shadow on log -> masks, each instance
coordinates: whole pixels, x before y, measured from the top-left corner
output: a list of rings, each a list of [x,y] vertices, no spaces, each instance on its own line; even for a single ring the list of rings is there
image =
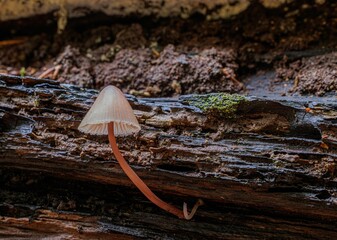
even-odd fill
[[[141,178],[156,192],[165,199],[182,208],[182,199],[202,198],[207,204],[199,209],[194,220],[189,222],[177,219],[151,205],[136,189],[122,171],[111,153],[107,137],[85,136],[77,130],[79,123],[93,102],[98,91],[79,88],[71,85],[60,85],[57,81],[0,75],[0,121],[1,135],[0,170],[1,184],[0,207],[1,223],[0,232],[2,236],[16,238],[24,236],[41,237],[49,236],[65,238],[143,238],[182,239],[209,238],[215,239],[234,238],[310,238],[331,239],[335,237],[337,217],[336,181],[337,103],[333,98],[259,97],[218,94],[182,96],[178,99],[164,98],[145,99],[127,96],[142,127],[141,132],[136,136],[118,139],[121,151]]]

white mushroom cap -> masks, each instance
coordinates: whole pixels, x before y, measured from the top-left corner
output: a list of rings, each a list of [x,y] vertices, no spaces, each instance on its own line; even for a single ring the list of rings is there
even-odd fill
[[[108,135],[108,123],[114,122],[114,132],[116,136],[123,136],[138,132],[140,130],[140,126],[137,120],[129,103],[126,99],[124,95],[117,87],[113,86],[106,86],[100,93],[92,106],[82,121],[78,128],[80,131],[91,134],[98,135]]]

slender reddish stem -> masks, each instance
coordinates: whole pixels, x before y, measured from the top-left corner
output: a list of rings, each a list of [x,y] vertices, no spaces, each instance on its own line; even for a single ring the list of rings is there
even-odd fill
[[[198,200],[195,204],[192,210],[191,209],[191,213],[188,213],[187,206],[187,205],[185,202],[183,205],[183,213],[186,220],[188,220],[192,219],[196,212],[199,206],[205,205],[204,204],[204,203],[202,199],[198,199]]]
[[[129,165],[120,152],[116,142],[116,139],[114,135],[114,124],[113,122],[108,124],[108,135],[110,144],[114,154],[121,167],[125,173],[141,192],[153,203],[164,210],[173,214],[180,218],[185,218],[184,215],[183,211],[165,202],[155,195],[149,188],[139,177],[133,170]]]

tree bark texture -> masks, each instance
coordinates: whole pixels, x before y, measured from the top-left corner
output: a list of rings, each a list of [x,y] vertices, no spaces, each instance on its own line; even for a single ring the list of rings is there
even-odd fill
[[[224,109],[225,101],[220,106],[204,105],[206,101],[216,102],[220,95],[187,95],[176,98],[138,98],[126,95],[143,129],[138,135],[117,139],[121,152],[135,170],[151,189],[181,209],[183,201],[188,201],[190,208],[199,197],[207,203],[200,208],[192,221],[179,220],[152,205],[141,195],[122,171],[114,157],[108,144],[107,136],[95,136],[85,135],[76,129],[93,102],[98,91],[58,83],[52,80],[0,75],[0,88],[0,172],[1,178],[0,235],[15,238],[26,236],[37,237],[48,236],[70,238],[136,238],[191,239],[200,237],[216,239],[233,238],[307,238],[334,239],[337,229],[337,185],[336,181],[337,141],[337,103],[333,98],[259,97],[248,96],[235,101],[234,108]],[[109,205],[113,211],[98,211],[83,207],[81,202],[89,194],[104,201],[97,204],[107,209]],[[72,192],[76,207],[69,197],[55,204],[43,204],[39,202],[58,194],[62,195],[65,191]],[[23,193],[32,187],[36,192]],[[32,201],[32,193],[37,200]]]

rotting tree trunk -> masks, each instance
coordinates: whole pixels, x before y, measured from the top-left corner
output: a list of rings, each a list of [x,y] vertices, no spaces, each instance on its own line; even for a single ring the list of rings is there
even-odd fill
[[[200,237],[218,239],[238,237],[243,238],[310,238],[333,239],[337,231],[336,164],[337,127],[336,123],[337,105],[335,101],[324,98],[281,98],[277,99],[248,97],[242,99],[236,96],[230,109],[217,105],[218,95],[195,95],[183,96],[178,99],[139,99],[127,96],[143,129],[138,136],[118,139],[121,151],[135,170],[151,189],[179,207],[187,200],[192,205],[197,198],[201,198],[207,203],[197,211],[195,219],[189,222],[177,219],[151,205],[137,190],[121,170],[112,154],[106,137],[86,136],[77,131],[77,127],[94,100],[98,91],[83,89],[69,85],[60,85],[57,81],[0,75],[0,119],[1,135],[0,170],[1,176],[1,220],[0,235],[15,238],[28,234],[32,237],[51,236],[55,237],[108,238],[118,237],[173,238],[190,239]],[[95,202],[95,206],[99,205],[104,211],[87,207],[93,196],[104,200]],[[304,104],[309,104],[308,113],[305,112]],[[205,106],[205,101],[214,102]],[[55,199],[63,199],[55,204]],[[87,196],[88,202],[82,202]]]

